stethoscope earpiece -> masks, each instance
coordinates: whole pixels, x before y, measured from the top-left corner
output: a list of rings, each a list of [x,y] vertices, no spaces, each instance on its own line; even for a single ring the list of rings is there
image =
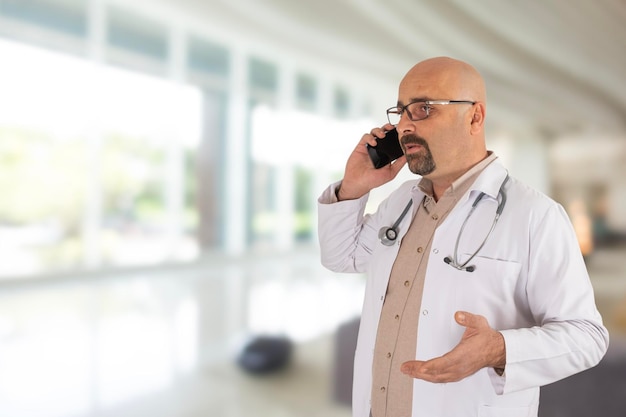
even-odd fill
[[[454,261],[451,257],[448,256],[443,259],[445,263],[459,270],[464,270],[467,272],[472,272],[476,269],[475,265],[465,266],[461,265]]]

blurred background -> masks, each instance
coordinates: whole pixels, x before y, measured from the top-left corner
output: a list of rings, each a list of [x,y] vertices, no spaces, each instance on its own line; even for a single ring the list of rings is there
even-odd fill
[[[331,181],[340,179],[347,156],[363,133],[385,122],[385,109],[396,104],[397,83],[413,63],[444,54],[470,62],[484,75],[488,89],[487,141],[514,175],[560,202],[571,216],[585,254],[600,310],[618,348],[626,328],[626,41],[626,4],[623,0],[583,1],[495,1],[318,0],[309,2],[275,0],[0,0],[0,416],[43,416],[349,416],[345,377],[350,360],[340,353],[341,327],[359,317],[364,282],[362,276],[332,274],[319,265],[316,235],[316,198]],[[236,364],[243,347],[257,335],[284,336],[294,344],[288,367],[267,375],[252,375]],[[412,176],[407,170],[393,183],[373,192],[371,209],[394,185]]]

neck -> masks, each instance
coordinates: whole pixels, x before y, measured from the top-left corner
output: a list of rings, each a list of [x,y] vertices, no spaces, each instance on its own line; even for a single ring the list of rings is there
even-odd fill
[[[433,197],[436,203],[437,202],[438,202],[440,198],[445,192],[452,184],[453,181],[447,182],[437,182],[437,183],[433,181]]]
[[[481,156],[476,158],[462,168],[446,174],[428,177],[432,183],[433,191],[433,196],[436,202],[454,182],[480,162],[490,155],[486,151]]]

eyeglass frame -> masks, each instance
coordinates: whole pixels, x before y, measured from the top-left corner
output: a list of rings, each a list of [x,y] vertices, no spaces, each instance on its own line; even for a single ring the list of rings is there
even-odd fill
[[[478,102],[467,100],[431,100],[417,99],[403,106],[396,106],[388,108],[386,111],[387,118],[390,124],[395,125],[397,124],[392,123],[390,117],[390,111],[395,110],[397,111],[392,114],[397,114],[400,120],[406,109],[406,112],[407,115],[411,121],[419,121],[427,119],[430,115],[430,107],[426,111],[426,116],[422,118],[413,119],[411,113],[407,109],[410,106],[417,103],[421,103],[425,104],[429,106],[434,105],[464,104],[469,104],[474,105]]]

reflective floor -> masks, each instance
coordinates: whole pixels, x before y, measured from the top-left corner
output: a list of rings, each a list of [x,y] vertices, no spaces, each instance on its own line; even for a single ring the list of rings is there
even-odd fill
[[[242,263],[215,259],[197,266],[130,272],[114,276],[105,274],[29,284],[3,285],[0,289],[0,416],[180,416],[345,415],[346,408],[334,405],[331,400],[330,359],[332,352],[328,336],[341,323],[359,314],[363,291],[363,277],[351,275],[337,276],[324,270],[313,251],[261,257]],[[261,378],[248,375],[235,365],[236,354],[250,337],[259,334],[286,335],[296,343],[295,353],[290,367],[285,372]]]
[[[333,401],[333,333],[340,324],[358,315],[363,295],[363,278],[356,275],[333,274],[322,269],[314,250],[251,258],[243,262],[214,259],[198,265],[133,271],[115,275],[98,274],[82,277],[60,278],[34,283],[0,284],[0,417],[40,416],[51,417],[139,416],[164,417],[314,416],[341,417],[350,415],[350,409]],[[589,258],[589,266],[600,308],[611,331],[619,335],[626,326],[626,267],[623,261],[624,251],[600,251]],[[250,336],[259,334],[286,335],[295,342],[294,356],[288,368],[278,373],[266,376],[249,375],[236,365],[235,356]]]

